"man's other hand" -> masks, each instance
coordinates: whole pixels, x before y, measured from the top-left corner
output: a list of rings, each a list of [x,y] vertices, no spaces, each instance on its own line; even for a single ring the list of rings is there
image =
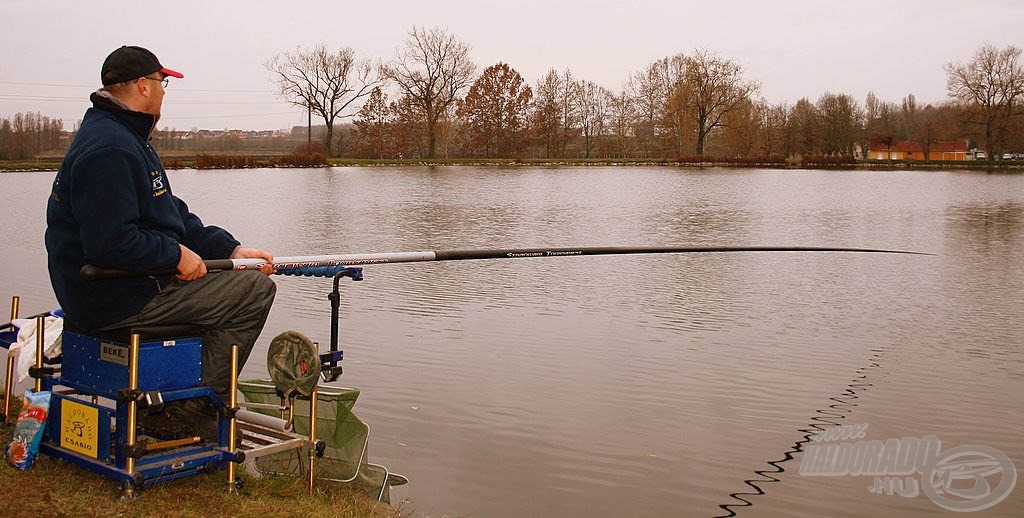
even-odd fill
[[[204,276],[207,272],[206,266],[201,257],[184,245],[179,244],[181,255],[177,267],[178,275],[175,276],[182,281],[192,281]]]
[[[267,251],[260,249],[239,246],[232,254],[229,258],[234,259],[241,259],[254,258],[263,259],[268,263],[259,267],[259,270],[266,275],[273,275],[276,271],[272,265],[274,260],[272,255]]]

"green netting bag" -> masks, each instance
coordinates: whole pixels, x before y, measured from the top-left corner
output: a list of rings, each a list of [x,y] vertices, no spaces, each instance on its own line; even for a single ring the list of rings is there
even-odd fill
[[[358,389],[342,387],[323,386],[318,389],[317,408],[317,437],[327,445],[324,456],[317,463],[317,479],[351,485],[366,492],[381,501],[390,502],[390,488],[407,483],[407,478],[388,471],[385,467],[368,462],[368,449],[369,427],[351,411],[360,393]],[[261,473],[303,476],[308,468],[308,458],[296,452],[281,452],[256,459],[255,466]],[[239,389],[248,402],[278,405],[280,401],[274,382],[266,380],[239,381]],[[299,434],[308,435],[310,423],[308,399],[301,398],[295,405],[294,431]],[[276,417],[276,411],[264,409],[252,410]]]

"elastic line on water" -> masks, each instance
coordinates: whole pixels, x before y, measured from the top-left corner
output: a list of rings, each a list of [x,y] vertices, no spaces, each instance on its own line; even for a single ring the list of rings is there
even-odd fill
[[[715,515],[715,518],[727,518],[737,516],[736,508],[752,507],[754,502],[749,499],[766,493],[762,485],[781,482],[781,479],[773,476],[786,472],[782,464],[794,459],[796,454],[803,452],[803,446],[811,441],[811,437],[823,431],[842,424],[844,419],[853,412],[853,408],[858,406],[853,400],[859,399],[858,394],[875,385],[867,380],[869,373],[881,365],[881,358],[892,346],[871,349],[867,365],[858,369],[855,376],[841,394],[827,398],[832,403],[823,409],[815,409],[815,415],[806,426],[796,430],[804,435],[785,451],[781,459],[766,461],[773,469],[754,470],[758,478],[744,480],[744,483],[755,491],[737,492],[728,494],[733,502],[718,505],[728,514]]]

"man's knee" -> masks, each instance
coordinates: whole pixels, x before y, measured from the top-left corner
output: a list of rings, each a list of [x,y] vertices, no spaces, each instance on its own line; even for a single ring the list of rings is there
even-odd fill
[[[268,303],[273,301],[276,294],[276,283],[268,276],[258,271],[252,270],[235,273],[242,276],[248,285],[251,296],[257,297],[261,299],[268,299]]]

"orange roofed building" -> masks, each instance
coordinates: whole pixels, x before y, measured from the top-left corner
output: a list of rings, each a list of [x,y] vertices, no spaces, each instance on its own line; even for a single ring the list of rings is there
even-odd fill
[[[869,147],[868,158],[878,160],[901,160],[906,159],[925,160],[924,149],[920,142],[913,141],[895,141],[889,147],[880,142],[872,142]],[[929,149],[927,160],[968,160],[968,142],[964,141],[944,141],[932,143]]]

